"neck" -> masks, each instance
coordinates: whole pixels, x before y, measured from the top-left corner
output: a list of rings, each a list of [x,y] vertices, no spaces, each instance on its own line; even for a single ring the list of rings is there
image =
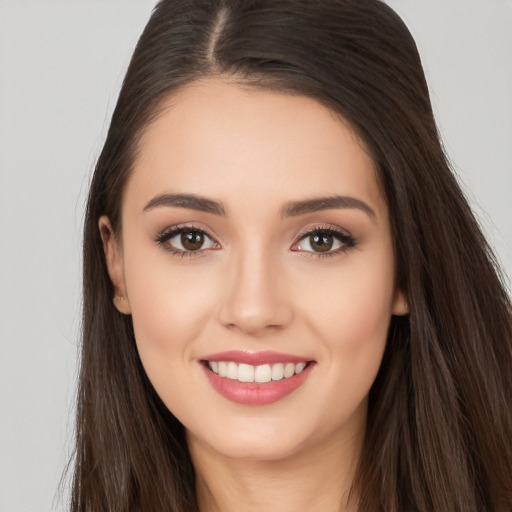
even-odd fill
[[[200,512],[259,512],[273,510],[284,512],[355,512],[357,508],[356,503],[349,496],[360,451],[362,438],[356,441],[352,438],[348,440],[332,439],[313,449],[305,449],[285,459],[273,461],[235,459],[222,456],[189,435],[189,447],[196,472],[196,490]]]

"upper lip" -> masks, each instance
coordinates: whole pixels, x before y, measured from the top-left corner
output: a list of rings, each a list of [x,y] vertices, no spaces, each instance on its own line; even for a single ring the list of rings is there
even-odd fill
[[[251,365],[256,366],[264,364],[287,363],[295,363],[295,364],[312,361],[310,358],[271,351],[264,351],[254,352],[246,351],[233,350],[211,354],[200,359],[207,361],[213,361],[217,362],[226,361]]]

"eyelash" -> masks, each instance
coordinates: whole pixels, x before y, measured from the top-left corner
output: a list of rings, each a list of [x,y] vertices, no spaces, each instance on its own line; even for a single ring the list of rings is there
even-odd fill
[[[331,236],[337,240],[343,245],[340,248],[330,251],[324,253],[311,251],[300,251],[308,257],[319,258],[324,258],[333,257],[345,252],[356,246],[356,239],[346,231],[330,226],[315,226],[315,227],[307,230],[299,234],[296,241],[292,247],[297,245],[302,241],[314,235],[327,235]]]
[[[312,251],[296,250],[294,251],[304,253],[307,257],[318,258],[323,258],[336,256],[356,246],[356,239],[347,232],[331,226],[317,226],[299,234],[292,246],[292,250],[304,240],[314,235],[325,235],[332,236],[342,244],[342,246],[333,251],[329,251],[324,253]],[[165,250],[176,256],[183,258],[196,258],[205,255],[208,250],[212,250],[211,248],[201,249],[194,251],[181,250],[174,247],[167,242],[178,235],[189,232],[201,234],[212,243],[218,245],[214,249],[220,248],[220,244],[207,232],[202,228],[192,225],[176,225],[166,229],[155,237],[155,242]]]
[[[207,239],[208,239],[219,247],[220,247],[217,241],[202,228],[192,225],[180,225],[172,226],[166,229],[155,238],[155,242],[165,250],[176,256],[183,258],[196,258],[205,255],[206,251],[211,249],[199,249],[196,251],[188,251],[175,248],[167,242],[178,235],[189,232],[202,234]]]

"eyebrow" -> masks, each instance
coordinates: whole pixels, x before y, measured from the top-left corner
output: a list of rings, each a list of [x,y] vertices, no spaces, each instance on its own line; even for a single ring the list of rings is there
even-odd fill
[[[225,216],[226,212],[222,204],[219,202],[193,194],[162,194],[156,196],[149,201],[144,208],[143,211],[148,211],[158,207],[173,207],[196,210],[221,216]]]
[[[281,212],[281,217],[293,217],[329,209],[355,208],[360,210],[367,214],[372,220],[376,219],[375,211],[366,203],[359,199],[349,196],[334,195],[298,201],[289,202],[283,208]],[[226,211],[224,207],[220,202],[193,194],[162,194],[156,196],[149,201],[142,211],[148,211],[160,207],[174,207],[195,210],[221,216],[226,216]]]
[[[375,211],[366,203],[359,199],[349,196],[334,195],[325,197],[315,198],[309,200],[289,202],[282,210],[282,217],[292,217],[314,212],[330,209],[354,208],[362,211],[368,215],[372,220],[376,219]]]

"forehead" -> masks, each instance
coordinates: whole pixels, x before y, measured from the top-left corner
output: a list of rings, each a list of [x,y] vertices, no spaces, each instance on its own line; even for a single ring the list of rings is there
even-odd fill
[[[339,194],[353,194],[370,201],[378,210],[382,202],[376,180],[376,168],[364,145],[347,123],[326,107],[309,97],[282,94],[245,87],[219,80],[205,80],[188,86],[165,100],[157,117],[146,129],[140,142],[138,154],[128,185],[126,199],[142,200],[163,192],[187,192],[219,199],[233,198],[243,192],[245,201],[253,197],[260,200],[274,198],[277,202],[318,195]]]

